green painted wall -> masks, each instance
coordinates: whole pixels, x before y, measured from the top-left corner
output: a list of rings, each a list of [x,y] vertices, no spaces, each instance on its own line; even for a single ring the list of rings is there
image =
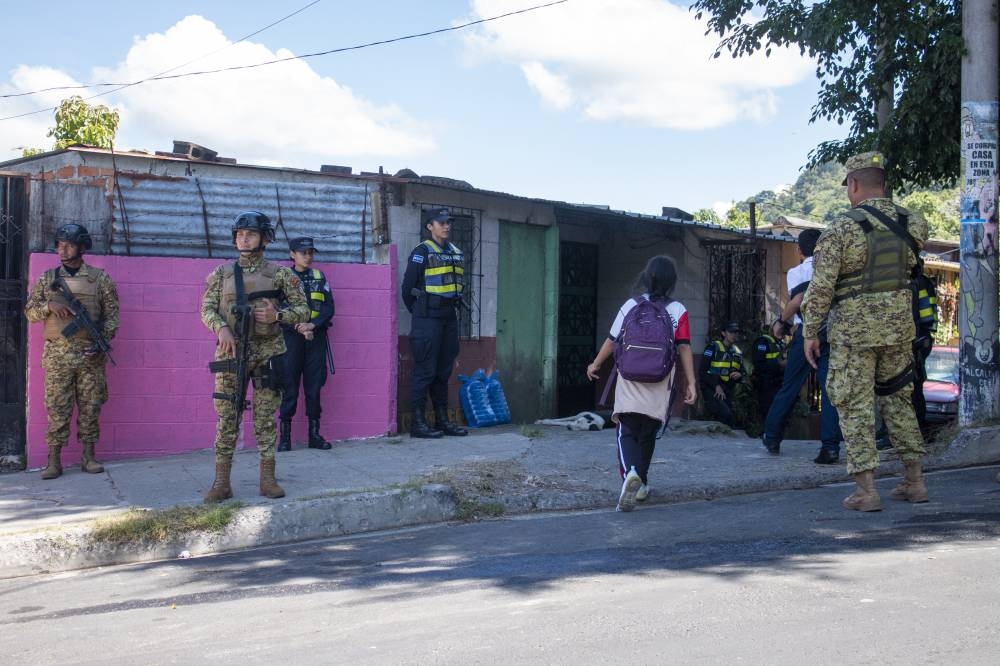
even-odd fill
[[[553,396],[554,362],[554,293],[556,287],[549,238],[558,232],[551,229],[501,221],[499,237],[496,355],[501,380],[515,423],[528,423],[550,415]]]

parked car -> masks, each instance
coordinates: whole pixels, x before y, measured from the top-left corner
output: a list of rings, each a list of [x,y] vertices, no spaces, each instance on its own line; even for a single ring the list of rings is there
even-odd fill
[[[955,347],[934,347],[928,357],[926,363],[927,380],[923,383],[923,392],[926,403],[926,422],[939,424],[948,422],[957,417],[960,390],[959,383],[959,349]]]

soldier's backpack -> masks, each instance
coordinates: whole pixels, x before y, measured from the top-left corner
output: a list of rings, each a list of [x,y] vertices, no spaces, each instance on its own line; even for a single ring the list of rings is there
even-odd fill
[[[642,297],[625,317],[614,348],[614,359],[618,373],[625,379],[636,382],[653,383],[662,381],[670,374],[676,359],[676,350],[673,321],[667,311],[668,300],[654,302]]]

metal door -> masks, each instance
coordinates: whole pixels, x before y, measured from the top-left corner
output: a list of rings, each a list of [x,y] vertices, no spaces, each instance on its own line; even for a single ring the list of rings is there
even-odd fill
[[[562,417],[593,410],[596,402],[594,384],[586,377],[586,369],[596,352],[596,330],[598,263],[597,245],[564,241],[560,245],[560,263],[558,371],[558,415]]]
[[[0,175],[0,330],[2,337],[0,348],[0,466],[9,466],[11,459],[17,460],[25,453],[25,422],[26,388],[25,364],[26,354],[26,321],[23,313],[27,287],[25,277],[27,273],[25,247],[27,213],[28,179],[20,176]]]

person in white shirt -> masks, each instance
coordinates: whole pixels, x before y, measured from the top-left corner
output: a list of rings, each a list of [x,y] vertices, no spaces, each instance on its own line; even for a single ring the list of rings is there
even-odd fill
[[[821,231],[811,229],[800,232],[798,242],[801,263],[788,271],[787,280],[789,299],[782,313],[782,317],[773,326],[774,337],[780,337],[795,329],[787,353],[787,359],[782,386],[775,396],[767,415],[762,442],[770,454],[779,455],[786,423],[803,385],[807,380],[811,369],[805,358],[799,308],[813,273],[813,253]],[[824,340],[816,376],[821,388],[821,448],[818,455],[814,460],[817,464],[836,464],[839,460],[839,451],[842,438],[836,409],[830,404],[826,391],[826,379],[829,356],[829,346]]]

